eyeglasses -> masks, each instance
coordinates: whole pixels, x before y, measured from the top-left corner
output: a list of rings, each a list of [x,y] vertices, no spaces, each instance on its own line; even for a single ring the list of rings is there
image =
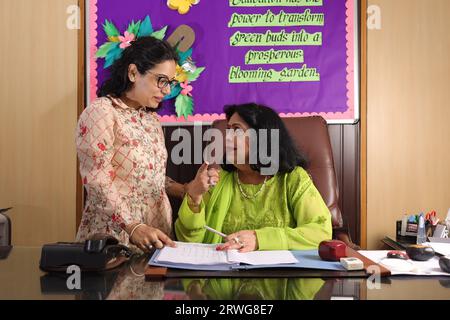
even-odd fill
[[[180,83],[176,80],[169,80],[167,76],[154,73],[150,71],[147,71],[147,72],[156,76],[157,83],[157,87],[160,89],[164,89],[169,85],[171,90]]]

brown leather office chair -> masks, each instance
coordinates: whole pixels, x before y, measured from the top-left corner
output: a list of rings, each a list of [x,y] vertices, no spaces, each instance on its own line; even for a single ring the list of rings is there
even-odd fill
[[[347,229],[344,226],[342,215],[338,205],[339,201],[339,192],[335,170],[333,156],[327,123],[322,117],[318,116],[308,117],[284,118],[283,120],[295,143],[298,149],[302,151],[307,157],[309,161],[308,171],[313,179],[315,185],[321,194],[330,211],[332,216],[333,234],[333,238],[343,241],[349,246],[355,249],[360,248],[352,242]],[[213,123],[213,127],[224,131],[226,128],[226,120],[218,120]]]

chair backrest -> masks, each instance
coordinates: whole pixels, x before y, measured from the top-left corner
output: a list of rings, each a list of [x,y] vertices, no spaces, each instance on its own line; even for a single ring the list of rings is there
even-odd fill
[[[330,139],[326,121],[321,116],[306,117],[284,118],[283,120],[295,143],[297,148],[306,155],[309,161],[308,171],[313,179],[315,185],[319,191],[328,207],[332,215],[332,223],[334,228],[339,228],[343,227],[343,221],[341,212],[338,205],[339,201],[339,193]],[[213,127],[225,131],[226,127],[226,120],[218,120],[213,123]]]

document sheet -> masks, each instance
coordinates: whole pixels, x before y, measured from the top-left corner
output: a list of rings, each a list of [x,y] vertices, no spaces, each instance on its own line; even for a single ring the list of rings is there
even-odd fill
[[[158,256],[155,260],[157,262],[165,262],[198,265],[207,265],[230,264],[243,263],[251,265],[269,265],[297,263],[298,261],[291,252],[286,250],[282,251],[256,251],[245,253],[241,253],[236,250],[222,251],[216,251],[217,244],[206,244],[192,243],[176,242],[177,246],[176,248],[169,247],[167,246],[163,248]]]

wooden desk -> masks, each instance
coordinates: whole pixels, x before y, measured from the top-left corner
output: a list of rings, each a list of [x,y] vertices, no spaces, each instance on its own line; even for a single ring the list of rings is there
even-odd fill
[[[135,257],[130,262],[115,270],[104,274],[91,274],[81,275],[81,290],[68,290],[66,284],[67,275],[47,275],[38,269],[41,248],[14,247],[6,260],[0,260],[0,299],[63,299],[67,300],[82,299],[155,299],[159,300],[190,299],[242,299],[250,297],[258,299],[301,300],[317,299],[326,300],[339,298],[362,299],[450,299],[450,278],[444,277],[421,278],[415,277],[394,277],[382,278],[379,289],[371,288],[368,278],[355,276],[351,278],[338,278],[329,271],[311,270],[258,270],[259,278],[247,278],[248,274],[237,272],[224,277],[206,278],[205,274],[198,272],[184,273],[180,270],[171,272],[177,273],[177,278],[168,278],[164,280],[150,282],[145,280],[144,272],[147,265],[148,256]]]

